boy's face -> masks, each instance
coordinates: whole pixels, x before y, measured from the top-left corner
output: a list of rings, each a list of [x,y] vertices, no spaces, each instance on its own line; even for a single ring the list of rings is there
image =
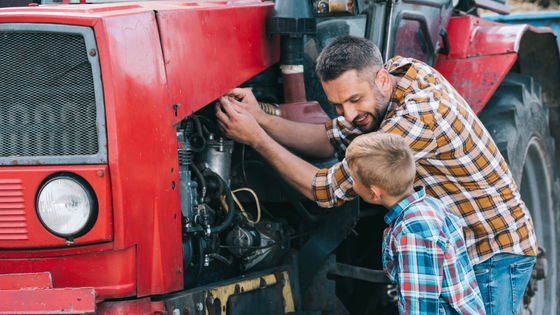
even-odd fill
[[[378,203],[373,199],[374,197],[372,190],[360,181],[356,175],[355,177],[355,171],[350,166],[350,175],[352,176],[353,182],[353,190],[365,201],[369,203],[375,204],[379,204]]]

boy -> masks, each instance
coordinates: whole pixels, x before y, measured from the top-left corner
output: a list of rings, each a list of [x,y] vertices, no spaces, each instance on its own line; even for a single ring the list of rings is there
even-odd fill
[[[355,138],[346,150],[346,158],[353,181],[353,190],[366,202],[385,206],[389,210],[385,217],[385,222],[389,225],[384,231],[382,256],[384,269],[391,281],[397,285],[400,314],[484,314],[485,310],[474,272],[468,257],[459,219],[438,200],[426,195],[423,186],[413,187],[416,172],[416,168],[411,150],[402,137],[389,133],[374,132]]]

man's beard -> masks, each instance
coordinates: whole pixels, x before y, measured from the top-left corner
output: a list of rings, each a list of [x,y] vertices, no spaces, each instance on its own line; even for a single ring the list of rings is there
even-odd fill
[[[370,118],[372,122],[372,126],[366,130],[361,129],[353,120],[352,124],[365,133],[374,131],[378,130],[382,122],[385,117],[386,112],[389,105],[389,98],[384,96],[379,89],[375,85],[374,89],[375,95],[375,100],[376,104],[384,104],[380,107],[374,106],[374,113],[366,113]]]

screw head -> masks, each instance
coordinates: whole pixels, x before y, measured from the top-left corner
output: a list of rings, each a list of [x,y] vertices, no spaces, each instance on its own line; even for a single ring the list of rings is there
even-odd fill
[[[202,311],[204,310],[204,306],[202,302],[200,302],[196,304],[196,307],[198,311]]]

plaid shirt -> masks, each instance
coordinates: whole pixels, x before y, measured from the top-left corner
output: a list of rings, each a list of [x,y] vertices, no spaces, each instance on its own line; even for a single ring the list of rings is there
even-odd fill
[[[414,193],[401,201],[386,214],[385,220],[389,227],[385,229],[383,240],[383,260],[384,270],[392,282],[397,284],[400,314],[485,314],[485,309],[473,269],[468,257],[458,217],[445,208],[440,201],[425,195],[424,187],[417,186]]]
[[[416,185],[425,185],[427,193],[439,199],[460,217],[470,258],[474,265],[500,252],[536,256],[537,246],[531,218],[506,163],[489,134],[465,101],[443,76],[427,65],[414,59],[397,57],[387,61],[386,68],[393,75],[402,76],[394,91],[385,117],[380,126],[379,132],[391,132],[402,136],[411,147],[417,164]],[[314,179],[313,190],[316,201],[321,207],[333,207],[355,197],[347,164],[344,160],[330,168],[319,170]],[[326,123],[327,134],[338,156],[342,156],[352,139],[363,132],[341,117]]]

